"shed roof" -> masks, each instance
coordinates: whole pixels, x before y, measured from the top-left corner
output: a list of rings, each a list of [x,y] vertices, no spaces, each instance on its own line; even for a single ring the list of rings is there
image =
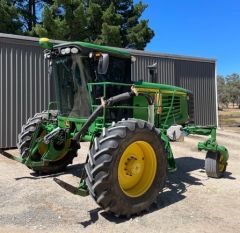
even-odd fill
[[[100,46],[95,44],[83,42],[74,42],[76,43],[80,43],[83,45],[96,48],[103,48],[106,50],[117,51],[123,54],[128,54],[138,56],[158,57],[163,58],[173,59],[180,60],[195,61],[204,62],[215,63],[217,59],[211,58],[198,57],[192,56],[181,55],[162,53],[158,52],[154,52],[138,50],[133,49],[119,48],[108,46]],[[14,39],[18,40],[27,41],[38,42],[40,38],[26,36],[16,35],[10,34],[0,33],[0,38]],[[66,43],[66,41],[56,40],[51,40],[54,44]]]

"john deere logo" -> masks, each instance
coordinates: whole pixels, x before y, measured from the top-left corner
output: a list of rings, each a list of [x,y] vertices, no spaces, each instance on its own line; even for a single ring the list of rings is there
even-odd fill
[[[70,126],[70,122],[69,121],[65,121],[65,127],[69,128]]]

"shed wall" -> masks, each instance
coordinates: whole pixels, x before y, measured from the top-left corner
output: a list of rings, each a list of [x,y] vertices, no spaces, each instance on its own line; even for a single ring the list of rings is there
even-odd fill
[[[216,97],[215,74],[215,63],[198,62],[186,61],[175,61],[175,75],[176,85],[190,90],[194,93],[194,109],[195,123],[201,125],[217,125],[216,104]]]
[[[142,51],[142,54],[136,54],[137,59],[135,63],[132,64],[132,79],[135,81],[141,80],[146,81],[150,81],[147,66],[157,63],[157,82],[167,84],[178,86],[185,88],[193,92],[194,96],[194,109],[195,123],[201,125],[217,125],[216,104],[216,97],[215,74],[215,62],[197,61],[182,60],[173,58],[166,58],[154,57],[146,55],[146,57]]]
[[[0,148],[16,147],[18,133],[20,132],[22,124],[26,123],[27,119],[35,114],[35,113],[47,108],[50,97],[50,85],[48,77],[48,65],[43,56],[43,50],[38,46],[37,42],[12,39],[0,38],[0,114]]]
[[[175,85],[175,76],[174,71],[175,73],[174,66],[174,60],[172,59],[165,58],[153,57],[137,56],[137,58],[136,62],[132,64],[132,81],[137,81],[142,80],[146,81],[151,82],[147,67],[150,65],[157,63],[156,72],[157,70],[157,78],[156,82],[162,83],[165,84]]]

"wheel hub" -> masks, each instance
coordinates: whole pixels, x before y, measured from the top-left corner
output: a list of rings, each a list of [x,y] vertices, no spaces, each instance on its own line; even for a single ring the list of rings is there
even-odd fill
[[[219,171],[222,172],[224,171],[225,167],[225,163],[223,155],[221,155],[219,161]]]
[[[125,174],[129,176],[133,176],[138,175],[142,172],[143,166],[140,161],[139,162],[137,158],[136,157],[138,156],[132,155],[131,155],[129,159],[128,157],[126,164],[125,162],[125,166],[124,170],[127,172]],[[143,157],[142,160],[144,159]]]
[[[151,145],[144,141],[137,141],[132,143],[127,147],[123,153],[119,162],[118,171],[118,176],[119,184],[123,192],[128,196],[133,197],[137,197],[143,195],[148,190],[152,183],[154,179],[156,172],[157,166],[157,162],[156,155]]]

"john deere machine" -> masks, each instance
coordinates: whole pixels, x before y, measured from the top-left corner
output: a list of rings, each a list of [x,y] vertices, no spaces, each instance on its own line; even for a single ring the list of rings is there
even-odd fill
[[[131,79],[131,63],[137,59],[125,50],[82,42],[74,42],[61,44],[53,46],[47,38],[41,38],[40,43],[45,49],[45,58],[49,60],[50,76],[55,82],[56,103],[50,103],[48,110],[38,113],[27,121],[19,135],[18,147],[22,156],[15,158],[34,171],[42,173],[54,173],[64,170],[74,159],[82,141],[91,142],[85,165],[85,171],[81,178],[79,190],[83,192],[88,192],[101,207],[117,215],[129,216],[140,212],[148,208],[154,201],[164,186],[167,172],[176,170],[175,162],[169,141],[176,139],[176,135],[183,134],[197,134],[210,136],[208,141],[198,143],[198,149],[207,151],[205,163],[206,172],[209,177],[220,178],[226,170],[228,155],[227,148],[216,143],[216,126],[207,126],[203,127],[194,125],[193,106],[193,94],[189,91],[182,88],[173,86],[139,81],[134,83]],[[169,129],[173,129],[169,139],[167,133]],[[178,129],[173,127],[177,125],[181,125]]]

